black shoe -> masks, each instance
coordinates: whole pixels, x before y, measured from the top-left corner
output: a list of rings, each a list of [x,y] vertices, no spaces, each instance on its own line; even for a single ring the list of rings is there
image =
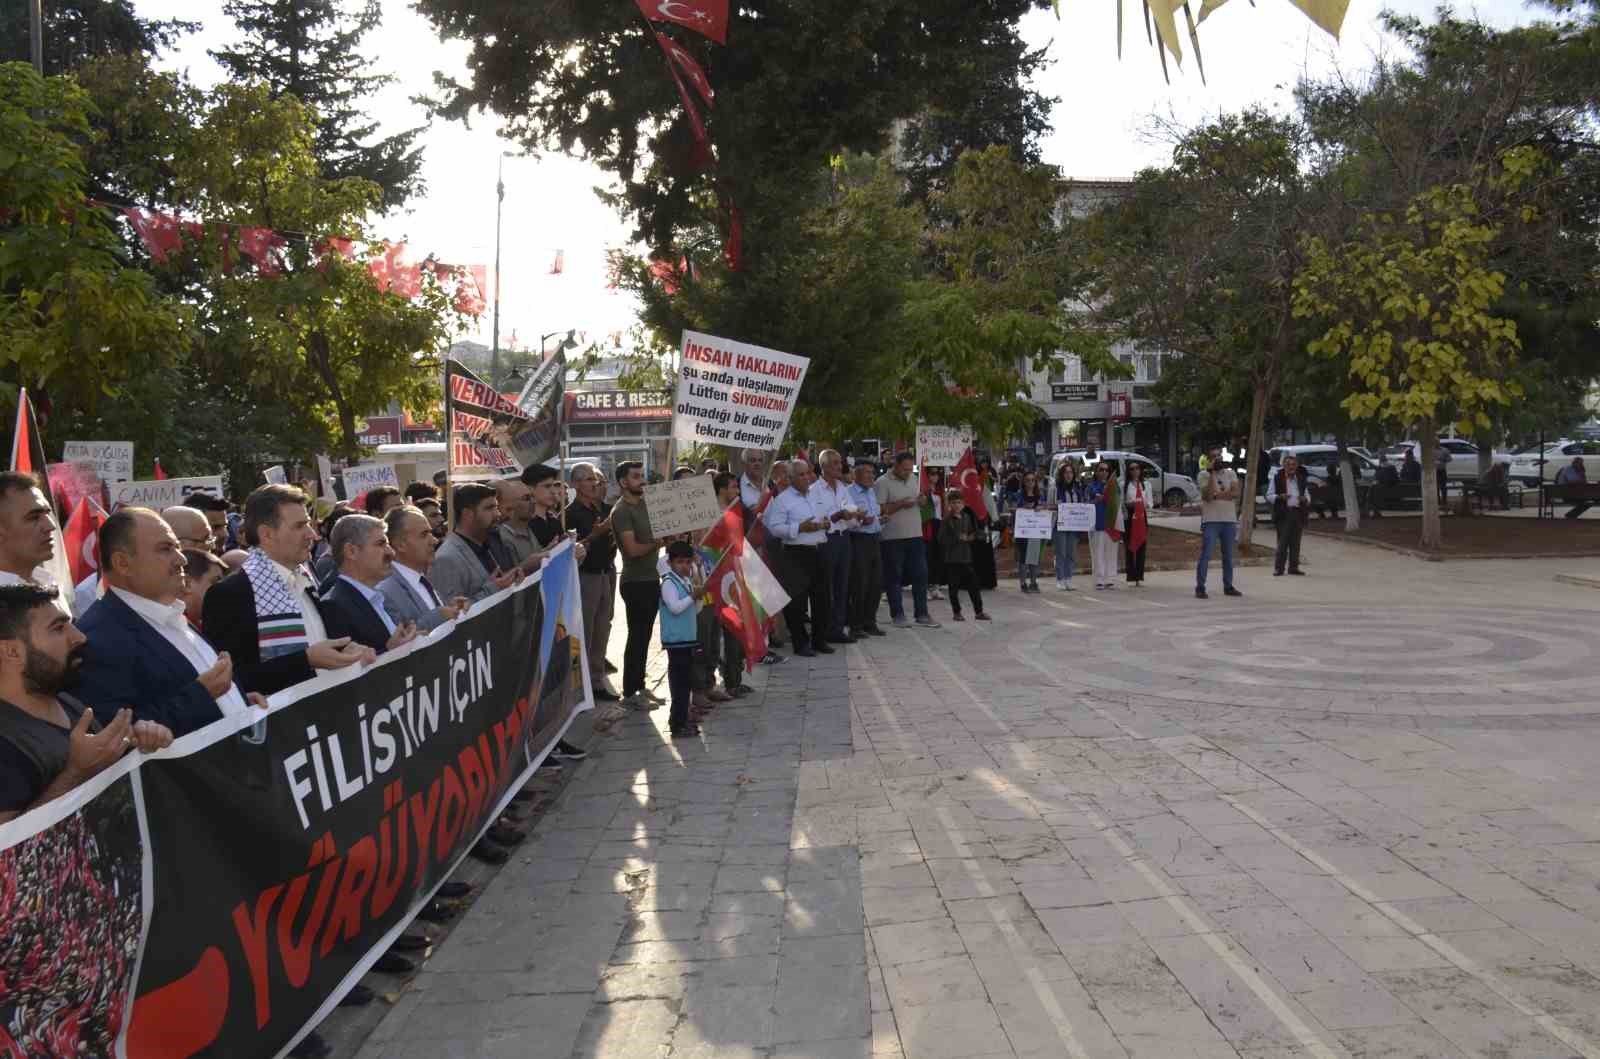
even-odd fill
[[[760,664],[769,665],[781,664],[787,660],[783,657],[770,650],[760,661]]]
[[[879,637],[887,637],[886,631],[877,625],[873,624],[865,627],[863,631],[868,635]]]
[[[493,865],[504,865],[509,859],[509,854],[506,850],[487,841],[478,841],[470,851],[470,855],[483,862]]]
[[[614,674],[619,672],[618,666],[608,660],[605,663],[604,669],[607,674]]]
[[[562,761],[552,754],[546,756],[539,766],[540,770],[550,770],[559,771],[564,767]]]
[[[826,638],[826,643],[831,644],[847,645],[858,642],[858,638],[855,635],[845,634],[836,636],[831,635]]]
[[[472,885],[464,882],[454,881],[447,881],[440,886],[435,894],[439,897],[449,899],[456,899],[464,897],[471,893],[473,889]]]
[[[1209,599],[1208,594],[1204,588],[1197,588],[1195,591],[1195,595],[1197,599]]]
[[[615,693],[605,688],[601,688],[594,691],[595,700],[611,702],[620,701],[621,697]]]
[[[526,832],[502,822],[490,827],[485,836],[492,841],[502,846],[515,846],[526,839]]]
[[[817,652],[808,647],[795,647],[794,652],[795,656],[806,658],[814,657]],[[831,648],[826,649],[831,652]]]
[[[339,1002],[338,1007],[358,1007],[368,1005],[375,997],[374,991],[362,985],[358,984],[351,988]]]
[[[406,975],[415,972],[417,966],[415,961],[403,956],[388,952],[379,957],[371,969],[379,973],[397,975]]]
[[[1224,595],[1232,597],[1242,597],[1243,593],[1232,587],[1224,587]]]
[[[957,622],[961,622],[965,621],[964,615],[959,612],[953,613],[953,620]]]
[[[324,1059],[332,1054],[332,1049],[318,1033],[312,1032],[300,1041],[288,1054],[296,1059]]]
[[[1297,569],[1292,569],[1287,572],[1293,576],[1306,576],[1303,570]]]
[[[391,951],[406,952],[424,951],[433,943],[425,934],[414,932],[401,934],[391,946]]]
[[[1273,576],[1283,576],[1285,572],[1281,569],[1275,569],[1273,572]]]
[[[554,753],[566,760],[584,760],[588,755],[588,751],[563,739],[558,741]]]
[[[835,653],[835,648],[831,646],[825,641],[819,641],[813,645],[813,650],[818,653],[823,654],[830,654]]]
[[[417,914],[417,918],[429,923],[446,923],[455,916],[456,911],[444,905],[435,899],[427,903]]]
[[[680,726],[670,727],[669,732],[670,736],[674,739],[683,738],[691,738],[700,734],[700,728],[698,724],[691,722]]]
[[[742,698],[754,694],[754,690],[751,686],[740,684],[728,689],[728,693],[735,698]]]

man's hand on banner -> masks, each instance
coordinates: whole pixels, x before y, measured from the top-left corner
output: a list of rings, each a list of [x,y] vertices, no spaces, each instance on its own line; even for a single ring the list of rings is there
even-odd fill
[[[132,727],[132,736],[135,746],[142,752],[151,753],[164,748],[172,743],[175,735],[166,727],[153,721],[136,721]]]
[[[213,700],[219,698],[227,692],[232,685],[232,668],[231,659],[227,652],[220,652],[215,663],[206,671],[197,676],[196,680]]]
[[[465,596],[456,596],[449,603],[440,609],[445,621],[455,620],[470,607],[470,602]]]
[[[575,545],[574,551],[575,561],[581,563],[585,558],[587,554],[587,547],[580,543]]]
[[[510,571],[491,577],[492,582],[497,589],[503,589],[508,588],[520,582],[525,575],[523,569],[519,567]],[[529,557],[535,563],[535,569],[542,560],[542,555]]]
[[[416,638],[418,630],[415,622],[405,622],[398,626],[386,645],[386,650],[394,650],[407,644]]]
[[[369,648],[353,643],[348,636],[336,639],[324,640],[309,646],[306,651],[308,664],[319,669],[336,669],[359,663],[370,664],[376,660],[376,652]]]
[[[246,698],[249,705],[263,709],[269,709],[269,703],[266,696],[258,692],[247,692]]]

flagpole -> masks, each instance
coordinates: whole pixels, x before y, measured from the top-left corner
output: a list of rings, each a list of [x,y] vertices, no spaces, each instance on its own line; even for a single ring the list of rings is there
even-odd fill
[[[444,388],[443,411],[446,452],[446,479],[444,489],[444,509],[447,532],[453,528],[454,513],[452,509],[453,479],[453,420],[451,390],[451,369],[452,359],[447,353],[444,375]]]

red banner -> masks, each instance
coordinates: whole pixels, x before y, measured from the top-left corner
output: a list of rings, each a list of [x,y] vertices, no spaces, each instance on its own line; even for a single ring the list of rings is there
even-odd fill
[[[685,49],[665,35],[658,32],[655,36],[658,43],[667,56],[670,63],[674,64],[709,107],[714,104],[714,92],[702,67]]]

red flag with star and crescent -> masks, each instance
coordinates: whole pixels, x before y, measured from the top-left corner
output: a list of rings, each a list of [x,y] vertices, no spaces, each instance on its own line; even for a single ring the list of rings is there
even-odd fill
[[[656,32],[656,39],[671,64],[677,68],[677,72],[691,85],[708,106],[714,105],[715,93],[704,70],[694,57],[681,46],[664,34]]]
[[[648,20],[671,22],[685,27],[703,35],[719,44],[725,44],[729,18],[728,0],[636,0],[639,8]]]
[[[971,510],[979,521],[986,519],[988,510],[984,498],[980,475],[977,469],[973,450],[969,447],[951,470],[951,474],[962,494],[963,503]]]

